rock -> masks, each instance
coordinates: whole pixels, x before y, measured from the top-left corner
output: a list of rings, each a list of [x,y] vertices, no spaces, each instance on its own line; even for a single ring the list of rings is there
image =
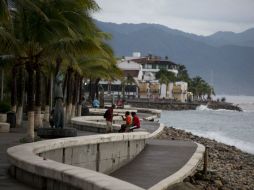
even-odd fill
[[[168,190],[200,190],[202,189],[197,186],[195,186],[188,182],[185,183],[179,183],[174,185],[167,189]]]
[[[160,139],[192,140],[191,139],[206,146],[209,146],[208,171],[207,179],[203,177],[202,174],[203,162],[197,167],[202,171],[197,171],[193,177],[189,177],[184,180],[185,184],[180,187],[186,188],[186,183],[191,183],[197,189],[205,189],[209,190],[218,189],[222,190],[241,189],[254,189],[253,177],[254,175],[254,155],[249,154],[245,153],[233,146],[229,146],[218,142],[214,140],[196,136],[188,132],[188,133],[182,130],[178,130],[172,127],[166,129],[162,132],[166,135],[161,134]]]
[[[215,180],[214,183],[217,187],[219,187],[223,186],[223,183],[219,180]]]

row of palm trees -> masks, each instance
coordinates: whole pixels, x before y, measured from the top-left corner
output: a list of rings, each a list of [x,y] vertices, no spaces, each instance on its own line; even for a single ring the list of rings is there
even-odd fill
[[[216,94],[215,93],[214,88],[210,85],[203,79],[199,76],[198,76],[191,78],[189,77],[188,72],[185,66],[183,65],[178,65],[178,74],[176,77],[175,74],[169,71],[161,69],[157,74],[156,72],[156,79],[158,79],[161,85],[162,84],[166,84],[166,94],[168,90],[168,86],[170,82],[183,81],[187,82],[188,84],[188,91],[193,93],[194,99],[199,100],[211,99],[211,96]]]
[[[97,28],[91,16],[92,13],[99,10],[99,7],[94,0],[77,0],[73,1],[67,0],[12,0],[11,7],[7,0],[0,0],[0,53],[1,59],[11,65],[12,80],[11,91],[11,101],[12,111],[17,112],[17,125],[20,125],[22,121],[24,94],[26,94],[26,101],[28,120],[29,138],[34,139],[33,129],[42,126],[41,116],[42,94],[45,101],[45,115],[47,121],[49,114],[49,106],[52,99],[53,80],[59,72],[64,75],[63,91],[66,109],[66,114],[67,122],[76,114],[78,104],[78,112],[80,115],[80,106],[82,95],[82,84],[85,79],[89,79],[95,90],[91,90],[90,95],[93,100],[96,93],[100,79],[113,79],[121,76],[121,71],[117,68],[113,50],[104,42],[110,38],[109,34],[103,32]]]

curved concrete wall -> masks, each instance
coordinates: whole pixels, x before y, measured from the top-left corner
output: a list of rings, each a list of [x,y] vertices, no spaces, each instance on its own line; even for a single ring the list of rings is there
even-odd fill
[[[72,127],[76,128],[80,130],[91,131],[91,132],[104,133],[106,132],[106,122],[104,117],[102,116],[83,116],[79,117],[75,117],[71,119],[71,121]],[[113,119],[113,129],[114,131],[118,131],[119,130],[122,123],[124,123],[121,116],[114,116]]]
[[[50,189],[71,190],[75,189],[97,190],[101,189],[108,190],[145,190],[137,186],[106,175],[121,167],[123,165],[130,161],[144,149],[146,139],[155,137],[163,131],[164,125],[160,124],[159,128],[151,134],[146,132],[120,133],[116,133],[70,138],[50,140],[27,144],[20,145],[15,147],[9,148],[7,152],[12,166],[11,171],[12,175],[18,179],[35,187],[41,189]],[[151,190],[164,189],[175,183],[182,181],[186,177],[193,172],[202,158],[204,150],[203,145],[198,145],[198,149],[186,165],[173,175],[167,178],[150,188]],[[87,116],[87,117],[72,118],[72,123],[77,126],[89,126],[93,129],[105,129],[105,122],[103,116]],[[140,112],[149,112],[157,115],[157,118],[160,114],[160,110],[155,110],[139,109]],[[114,120],[121,120],[121,117],[116,116]],[[119,124],[114,124],[114,127],[119,128]]]
[[[75,189],[84,189],[88,190],[93,189],[113,189],[141,189],[141,188],[123,181],[111,177],[104,174],[93,171],[91,170],[95,170],[100,172],[109,173],[117,169],[127,162],[134,158],[145,146],[145,140],[149,137],[149,133],[145,132],[139,132],[135,133],[111,134],[59,139],[43,141],[16,146],[11,148],[7,151],[12,166],[12,174],[18,179],[29,184],[41,189],[57,189],[63,186],[69,187]]]

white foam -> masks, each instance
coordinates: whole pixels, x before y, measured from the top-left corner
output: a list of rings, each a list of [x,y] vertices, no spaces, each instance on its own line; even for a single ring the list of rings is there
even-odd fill
[[[196,110],[199,111],[210,111],[212,110],[208,108],[207,105],[201,105],[197,107]]]
[[[207,138],[216,140],[216,141],[232,146],[234,146],[245,152],[249,152],[248,153],[254,154],[254,143],[248,142],[242,140],[236,139],[231,138],[221,133],[217,132],[207,132],[197,131],[193,131],[193,134]]]
[[[220,109],[213,110],[213,109],[208,108],[208,106],[206,105],[201,105],[197,107],[196,110],[199,111],[208,111],[223,112],[239,112],[235,110]]]

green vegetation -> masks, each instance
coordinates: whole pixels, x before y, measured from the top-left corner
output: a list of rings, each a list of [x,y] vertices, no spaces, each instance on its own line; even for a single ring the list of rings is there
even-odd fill
[[[4,102],[0,102],[0,113],[8,113],[6,112],[10,111],[10,105],[8,103]]]
[[[199,76],[195,76],[197,77],[191,78],[188,82],[189,88],[188,90],[193,93],[193,94],[196,98],[200,100],[204,100],[206,95],[207,99],[211,99],[211,95],[215,95],[215,93],[213,87],[211,86]]]

